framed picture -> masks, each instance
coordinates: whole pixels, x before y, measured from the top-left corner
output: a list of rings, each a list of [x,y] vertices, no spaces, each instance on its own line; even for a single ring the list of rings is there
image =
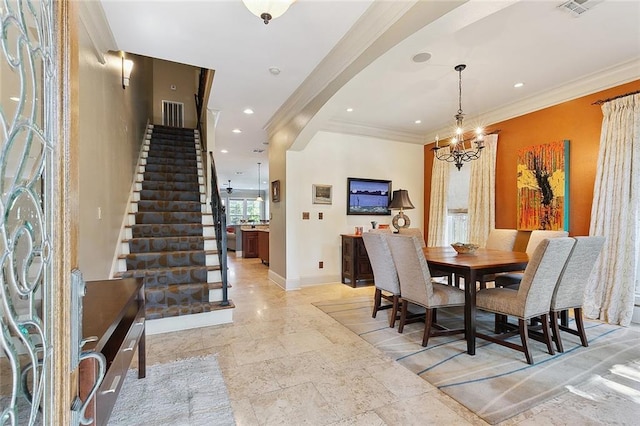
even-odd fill
[[[280,202],[280,180],[276,180],[271,182],[271,196],[272,202]]]
[[[312,200],[313,204],[332,204],[332,185],[312,184]]]
[[[387,180],[366,179],[358,178],[348,178],[347,185],[347,215],[390,215],[391,211],[388,207],[391,200],[391,181]]]
[[[533,146],[519,150],[517,168],[517,230],[569,230],[569,140]]]

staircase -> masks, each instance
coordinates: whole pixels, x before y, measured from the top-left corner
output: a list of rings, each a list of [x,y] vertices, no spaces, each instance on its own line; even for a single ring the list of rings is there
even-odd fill
[[[142,277],[145,284],[147,333],[152,334],[223,323],[232,322],[232,303],[225,307],[221,302],[222,298],[220,268],[212,216],[207,206],[197,130],[152,125],[144,144],[129,215],[129,224],[126,229],[116,277]]]

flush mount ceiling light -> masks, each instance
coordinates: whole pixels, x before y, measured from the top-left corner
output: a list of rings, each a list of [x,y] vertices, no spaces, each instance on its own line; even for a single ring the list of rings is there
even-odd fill
[[[277,67],[273,66],[268,69],[271,74],[275,76],[279,75],[281,72],[281,70]]]
[[[514,84],[514,88],[520,88],[524,86],[524,83],[520,82]]]
[[[353,112],[353,108],[347,108],[346,111],[349,112]]]
[[[235,128],[237,129],[233,129],[232,132],[237,134],[242,133],[242,130]]]
[[[454,67],[454,70],[459,73],[459,108],[455,116],[456,122],[455,135],[451,137],[448,144],[441,145],[438,136],[436,136],[435,145],[433,149],[435,158],[442,161],[450,162],[454,162],[458,170],[460,170],[464,162],[468,162],[480,158],[481,151],[484,147],[484,129],[478,128],[474,137],[465,141],[464,137],[463,122],[464,114],[462,108],[462,86],[461,73],[467,67],[463,63]]]
[[[295,1],[296,0],[242,0],[249,11],[262,19],[265,24],[269,24],[270,20],[282,16]]]
[[[420,52],[422,53],[415,54],[412,58],[413,62],[418,63],[422,63],[427,61],[431,58],[431,54],[426,52]]]
[[[251,108],[247,108],[243,110],[243,113],[249,115],[253,114],[254,112]]]

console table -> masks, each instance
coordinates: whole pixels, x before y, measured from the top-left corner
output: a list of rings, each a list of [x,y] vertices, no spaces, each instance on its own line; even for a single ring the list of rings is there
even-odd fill
[[[91,281],[86,282],[86,293],[83,300],[83,335],[85,339],[95,336],[98,340],[87,342],[82,351],[99,351],[105,356],[107,363],[106,373],[93,401],[86,410],[85,417],[94,419],[94,425],[106,425],[137,347],[138,357],[138,378],[144,378],[146,374],[145,339],[145,309],[144,286],[141,278],[124,278],[126,279]],[[80,396],[84,400],[95,382],[97,368],[95,361],[89,359],[80,363]]]
[[[342,283],[348,284],[355,288],[357,284],[373,284],[373,273],[368,255],[361,235],[342,234]]]

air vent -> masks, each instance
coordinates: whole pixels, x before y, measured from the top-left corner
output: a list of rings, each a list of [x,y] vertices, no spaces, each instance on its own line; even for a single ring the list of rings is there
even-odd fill
[[[184,127],[184,104],[182,103],[163,100],[162,103],[163,125],[167,126],[176,127]]]
[[[256,148],[258,149],[254,149],[253,152],[254,153],[262,153],[266,150],[262,149]]]
[[[570,13],[576,17],[580,16],[587,11],[592,8],[603,0],[570,0],[558,6],[561,9]]]

